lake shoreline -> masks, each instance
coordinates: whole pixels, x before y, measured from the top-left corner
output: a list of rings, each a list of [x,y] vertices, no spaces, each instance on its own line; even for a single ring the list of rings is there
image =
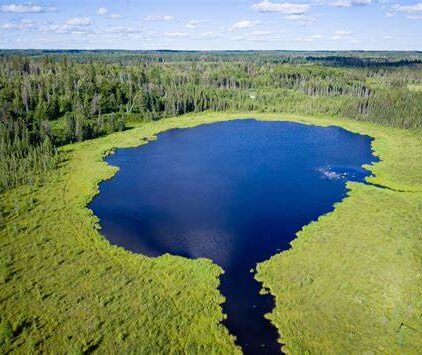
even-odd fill
[[[118,147],[142,145],[141,138],[150,138],[161,131],[181,127],[191,127],[202,124],[248,116],[273,120],[285,120],[320,125],[337,125],[349,130],[370,135],[375,138],[372,148],[382,160],[369,169],[375,174],[369,181],[395,189],[412,191],[413,195],[405,201],[393,192],[376,192],[377,187],[365,187],[360,184],[348,184],[351,189],[350,196],[341,202],[329,216],[320,218],[324,221],[323,230],[329,230],[331,225],[327,222],[335,216],[338,210],[349,212],[356,207],[357,200],[366,201],[365,194],[375,195],[382,200],[384,205],[388,207],[392,202],[396,202],[412,215],[416,211],[414,206],[421,199],[422,184],[419,180],[421,169],[420,162],[415,157],[422,144],[416,133],[410,133],[404,130],[384,127],[366,123],[342,120],[315,118],[285,114],[225,113],[205,113],[167,119],[154,123],[143,123],[137,128],[121,133],[117,133],[107,137],[63,147],[61,151],[69,160],[60,171],[62,176],[52,175],[45,185],[40,187],[40,192],[33,191],[41,205],[50,200],[51,206],[59,206],[61,202],[50,195],[54,191],[63,191],[67,205],[63,207],[63,212],[68,211],[62,216],[60,208],[48,211],[51,221],[63,220],[63,216],[72,217],[70,222],[82,226],[84,234],[72,239],[67,239],[74,249],[76,244],[86,253],[93,248],[93,255],[104,254],[116,263],[113,268],[123,264],[126,273],[138,274],[140,268],[150,268],[149,261],[109,245],[94,228],[98,221],[86,207],[98,190],[97,184],[101,181],[112,177],[117,169],[106,165],[102,160],[105,154]],[[325,348],[317,348],[315,344],[307,342],[307,337],[293,331],[291,327],[281,324],[277,314],[284,314],[291,318],[300,311],[300,307],[290,313],[280,312],[279,307],[287,300],[284,291],[280,293],[274,282],[273,275],[280,266],[276,265],[281,258],[277,258],[266,265],[259,268],[259,279],[264,279],[264,287],[269,288],[276,297],[276,309],[270,318],[284,335],[283,341],[289,350],[306,349],[322,350]],[[218,345],[228,353],[239,351],[223,328],[215,325],[223,318],[220,305],[212,321],[212,329],[216,330],[222,340]],[[28,187],[22,187],[2,195],[2,203],[7,211],[13,211],[14,199],[13,194],[28,195]],[[22,228],[28,228],[28,233],[36,235],[44,230],[37,230],[29,213],[34,210],[21,206],[21,213],[27,213],[27,221],[21,221]],[[303,238],[303,232],[296,240],[292,249],[299,252],[287,251],[287,257],[305,250],[308,238]],[[369,345],[372,349],[378,344],[387,344],[393,349],[398,349],[386,338],[370,337],[366,336],[367,341],[374,341]],[[7,308],[3,308],[5,316],[16,322],[18,309],[13,301]],[[10,224],[14,217],[11,212],[5,217],[6,227],[1,233],[7,236],[13,236]],[[189,269],[192,264],[208,270],[207,262],[196,260],[188,263],[179,262]],[[206,288],[211,295],[209,305],[221,304],[222,298],[208,288]],[[174,264],[179,258],[166,256],[153,263]],[[54,232],[51,240],[59,249],[59,236],[63,234],[61,228]],[[344,336],[342,332],[337,338],[337,346],[350,347],[357,344],[343,343]],[[53,337],[44,343],[45,349],[51,349],[53,345],[62,340]],[[24,302],[33,314],[49,324],[44,315]],[[73,236],[79,233],[69,224],[65,224],[69,235]],[[418,221],[410,221],[406,222],[408,228],[413,228],[415,236]],[[418,343],[410,336],[406,350],[410,349]],[[408,284],[419,282],[409,275],[402,281]],[[399,261],[398,266],[412,270],[414,266]],[[410,262],[415,259],[405,247],[401,255],[410,256]],[[401,318],[414,323],[414,313]],[[329,326],[329,318],[326,323],[319,322],[317,330]],[[321,224],[320,220],[311,224],[309,229],[313,230]],[[403,232],[400,225],[395,222],[393,230]],[[410,300],[416,299],[415,290],[410,289]],[[91,287],[100,289],[103,282],[96,284],[91,282]],[[101,346],[107,347],[110,341],[106,334],[105,342]],[[199,338],[188,340],[193,344],[200,342]],[[134,345],[135,339],[128,338],[129,343]],[[388,325],[387,334],[395,327]],[[31,277],[23,275],[23,282],[27,277],[29,284]],[[208,281],[216,288],[216,280]],[[296,294],[289,295],[293,300],[298,298]],[[82,331],[80,336],[89,336],[86,332]],[[318,319],[311,311],[311,319]],[[361,318],[357,316],[355,322],[361,322]],[[319,343],[324,346],[324,337]],[[379,215],[385,220],[389,216]],[[156,291],[152,287],[151,296]],[[82,189],[76,196],[76,190]],[[363,218],[361,213],[356,218]],[[404,240],[405,245],[411,241]],[[81,304],[92,301],[88,299]],[[306,330],[312,329],[309,324]],[[49,195],[43,196],[46,191]],[[87,171],[81,172],[85,167]],[[372,271],[376,275],[378,271]],[[33,336],[38,337],[36,332]],[[100,259],[105,263],[105,259]],[[216,270],[213,265],[212,270]]]
[[[290,122],[272,122],[249,119],[242,119],[204,125],[194,128],[171,130],[159,134],[156,140],[140,147],[120,149],[106,159],[107,164],[119,167],[119,173],[99,186],[101,192],[88,206],[99,219],[102,233],[111,243],[138,254],[155,257],[168,253],[193,259],[206,258],[224,268],[224,273],[220,278],[220,291],[227,301],[222,306],[227,317],[224,323],[247,355],[262,352],[279,354],[277,330],[264,318],[265,314],[273,311],[272,295],[260,295],[261,286],[250,271],[260,262],[267,260],[278,252],[287,250],[297,231],[333,209],[333,204],[342,200],[346,192],[346,181],[362,181],[370,173],[361,167],[375,162],[369,137],[348,132],[338,127],[319,127]]]

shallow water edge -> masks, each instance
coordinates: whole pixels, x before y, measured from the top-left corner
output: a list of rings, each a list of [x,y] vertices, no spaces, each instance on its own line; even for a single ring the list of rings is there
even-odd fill
[[[267,313],[272,310],[273,305],[273,301],[269,302],[268,297],[262,296],[260,297],[262,298],[266,298],[267,300],[268,301],[264,302],[265,306],[264,308],[262,304],[261,305],[259,300],[255,299],[254,298],[253,303],[258,303],[258,305],[254,304],[248,305],[248,307],[252,306],[253,307],[259,307],[263,309],[259,309],[260,317],[253,316],[252,313],[254,313],[250,310],[247,312],[250,312],[250,317],[254,318],[254,322],[251,324],[255,324],[259,322],[259,320],[264,321],[263,317],[262,316],[262,315]],[[249,289],[256,289],[255,293],[257,294],[259,293],[260,285],[259,287],[254,279],[252,274],[248,274],[248,278],[243,278],[243,281],[239,281],[236,288],[240,288],[241,289],[246,287]],[[173,254],[174,254],[191,257],[211,256],[210,258],[214,260],[215,261],[217,257],[217,263],[221,265],[223,264],[224,266],[224,260],[218,258],[220,257],[216,256],[212,257],[214,251],[210,250],[209,256],[206,251],[204,256],[203,252],[198,254],[199,255],[193,254],[195,255],[184,255],[184,252],[183,252],[176,247],[176,249],[175,250],[173,246],[171,250],[169,251]],[[230,270],[228,270],[228,274],[224,275],[223,276],[221,280],[222,281],[220,289],[222,290],[223,295],[226,295],[229,291],[233,293],[233,292],[228,289],[225,280],[227,278],[231,278],[233,284],[233,280],[237,280],[237,276],[241,274],[240,269],[233,273],[233,270],[230,274]],[[259,256],[257,261],[262,261],[274,254],[276,252],[275,247],[270,247],[269,251],[265,252],[260,258]],[[230,305],[231,296],[230,298],[225,297],[229,300],[222,306],[226,313],[230,315],[230,312],[233,316],[233,312],[227,311],[226,310],[233,306],[234,305]],[[287,234],[292,236],[285,241],[289,242],[294,236],[296,229],[292,229],[293,230],[287,230],[282,233]],[[336,179],[340,177],[340,175],[334,172],[330,172],[330,174],[326,174],[329,180]],[[230,327],[228,328],[232,328],[230,325],[231,318],[229,315],[229,318],[224,322]],[[233,295],[233,297],[237,297],[238,300],[242,299],[243,301],[243,296],[239,295],[236,295],[236,291]],[[242,342],[244,346],[248,344],[246,339],[241,339],[241,343]],[[249,281],[255,282],[255,285],[251,285],[247,286],[246,285]],[[254,263],[247,265],[248,268],[252,267],[256,267]],[[131,249],[136,252],[140,252],[138,250],[134,250],[133,248],[134,247],[129,245],[129,249]],[[318,215],[319,215],[316,210],[313,214],[314,218]],[[271,332],[270,328],[266,328],[266,332],[263,333],[265,333]],[[215,137],[219,137],[222,133],[223,132],[219,132],[219,134]],[[271,214],[271,209],[266,212]],[[281,247],[281,249],[286,249],[285,245],[284,247]],[[296,228],[300,225],[303,226],[300,222]],[[173,132],[173,134],[178,134],[178,132]],[[325,207],[325,212],[327,212],[327,207]],[[260,336],[262,336],[266,337],[266,334],[264,334]],[[241,325],[242,321],[240,318],[240,323]],[[243,274],[245,274],[245,270],[244,269]],[[309,221],[307,220],[306,219],[305,223]],[[128,245],[126,245],[126,248],[128,248]],[[259,329],[255,330],[259,332]],[[274,346],[273,346],[269,348],[274,348]],[[257,351],[255,347],[255,352]],[[153,256],[157,256],[155,255],[150,255]],[[224,292],[225,289],[227,292]],[[268,338],[266,341],[268,342]],[[258,341],[258,345],[259,347],[259,343]],[[243,125],[243,122],[242,124],[239,125]],[[268,322],[266,319],[265,321]],[[257,127],[258,128],[259,124]],[[145,249],[144,252],[145,254]],[[147,254],[148,256],[148,251]]]

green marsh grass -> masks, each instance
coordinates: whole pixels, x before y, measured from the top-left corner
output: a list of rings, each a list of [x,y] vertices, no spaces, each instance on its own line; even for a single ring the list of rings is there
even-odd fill
[[[110,353],[207,353],[224,354],[241,352],[221,321],[224,316],[221,309],[223,298],[218,290],[221,268],[206,259],[191,260],[169,255],[153,258],[133,254],[110,244],[101,236],[97,219],[86,206],[98,190],[98,183],[113,176],[117,169],[103,162],[104,156],[116,148],[144,144],[160,132],[173,128],[183,128],[230,119],[250,117],[266,120],[286,120],[319,125],[335,125],[374,137],[373,149],[382,160],[370,168],[375,175],[370,181],[388,189],[360,184],[349,184],[349,196],[336,206],[336,210],[304,228],[293,243],[293,248],[259,265],[257,276],[276,298],[276,307],[269,317],[281,332],[286,351],[292,353],[406,352],[417,353],[422,347],[421,305],[422,207],[422,142],[421,133],[377,126],[369,123],[281,114],[229,113],[202,113],[150,122],[134,124],[126,131],[60,148],[60,165],[40,182],[16,188],[1,194],[0,265],[0,352],[5,353],[30,353],[34,352],[61,353],[87,352]]]

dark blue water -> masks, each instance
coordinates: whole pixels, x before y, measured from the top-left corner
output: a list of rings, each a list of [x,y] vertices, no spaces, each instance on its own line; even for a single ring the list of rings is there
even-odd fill
[[[229,317],[224,323],[237,338],[237,342],[246,353],[280,353],[277,330],[263,316],[274,308],[273,297],[259,295],[260,286],[251,272],[258,262],[266,260],[279,251],[289,249],[289,243],[301,228],[331,210],[334,203],[343,199],[346,193],[346,180],[362,181],[369,173],[360,167],[375,160],[371,153],[370,137],[354,134],[337,127],[326,128],[283,122],[261,122],[253,120],[238,120],[186,129],[172,130],[159,135],[158,140],[137,148],[121,149],[106,159],[108,163],[121,168],[114,178],[100,184],[100,193],[89,206],[100,219],[103,233],[111,242],[132,251],[150,256],[157,256],[167,253],[193,258],[205,257],[211,259],[225,270],[220,289],[227,300],[222,309]]]

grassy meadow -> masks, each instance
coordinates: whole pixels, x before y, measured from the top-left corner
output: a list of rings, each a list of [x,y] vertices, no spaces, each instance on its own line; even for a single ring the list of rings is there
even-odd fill
[[[382,127],[372,123],[284,114],[228,113],[201,113],[149,122],[131,124],[128,130],[62,147],[59,151],[59,167],[32,183],[1,193],[0,266],[0,353],[58,352],[63,353],[211,353],[219,354],[240,353],[234,338],[221,323],[223,298],[218,289],[221,268],[206,259],[191,260],[170,255],[154,258],[137,255],[111,245],[101,236],[97,219],[86,206],[98,190],[98,183],[117,172],[102,159],[115,148],[143,145],[162,131],[237,118],[255,118],[265,120],[288,120],[317,125],[335,125],[374,137],[373,150],[382,160],[369,168],[375,175],[370,181],[385,188],[349,182],[349,196],[331,213],[304,228],[292,244],[292,248],[259,265],[257,277],[276,298],[276,307],[269,317],[279,330],[285,351],[289,353],[348,353],[352,352],[417,353],[422,347],[422,278],[420,261],[422,254],[422,132]]]

